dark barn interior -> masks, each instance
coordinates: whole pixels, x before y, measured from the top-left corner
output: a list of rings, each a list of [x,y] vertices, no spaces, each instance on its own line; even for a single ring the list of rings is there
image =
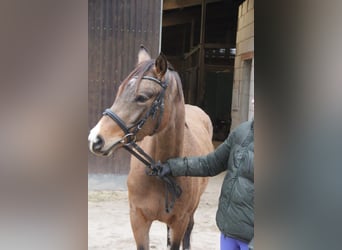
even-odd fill
[[[205,1],[197,0],[187,1],[165,0],[163,5],[162,36],[161,49],[179,73],[182,80],[185,98],[186,103],[197,105],[203,108],[209,114],[214,126],[214,140],[221,141],[225,139],[229,132],[231,121],[231,104],[233,83],[234,63],[235,46],[237,23],[238,7],[241,1],[227,0],[209,0]]]

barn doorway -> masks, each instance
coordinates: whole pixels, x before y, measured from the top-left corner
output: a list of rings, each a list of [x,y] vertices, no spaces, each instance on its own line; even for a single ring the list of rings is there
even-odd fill
[[[222,141],[226,138],[230,131],[231,121],[231,113],[232,93],[234,77],[234,66],[238,12],[239,4],[243,1],[229,0],[198,0],[186,1],[164,0],[163,8],[161,50],[179,73],[182,80],[185,102],[199,106],[207,112],[214,126],[214,140]]]

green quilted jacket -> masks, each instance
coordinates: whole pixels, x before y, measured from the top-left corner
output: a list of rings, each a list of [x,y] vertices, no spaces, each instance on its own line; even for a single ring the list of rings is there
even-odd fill
[[[247,242],[251,241],[254,235],[254,121],[248,121],[243,123],[233,130],[225,141],[211,153],[205,156],[196,157],[174,158],[167,161],[171,169],[172,175],[177,176],[214,176],[228,169],[222,185],[218,208],[216,216],[216,223],[221,232],[226,236],[231,237]]]

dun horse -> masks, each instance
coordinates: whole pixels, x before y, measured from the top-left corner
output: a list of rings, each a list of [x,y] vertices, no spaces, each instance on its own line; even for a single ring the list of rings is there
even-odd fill
[[[198,107],[184,104],[184,100],[181,81],[178,74],[168,63],[164,55],[160,54],[156,60],[152,60],[147,51],[142,46],[138,55],[138,65],[121,84],[112,107],[104,112],[103,116],[89,134],[89,148],[94,154],[104,156],[109,155],[119,147],[126,147],[135,157],[131,157],[131,164],[127,182],[129,199],[131,225],[138,250],[149,250],[149,230],[153,221],[157,220],[167,224],[167,246],[173,250],[179,249],[181,242],[183,249],[190,249],[190,236],[194,223],[194,213],[199,203],[200,197],[206,186],[209,179],[201,177],[178,177],[173,179],[169,178],[162,180],[155,176],[158,169],[154,167],[157,160],[163,162],[172,157],[204,155],[212,151],[212,125],[208,116]],[[178,186],[182,191],[181,196]]]

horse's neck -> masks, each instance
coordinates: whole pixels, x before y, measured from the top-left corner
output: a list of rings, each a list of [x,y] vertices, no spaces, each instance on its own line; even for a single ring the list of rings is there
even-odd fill
[[[184,133],[185,127],[185,107],[184,100],[179,77],[173,73],[168,73],[167,77],[170,84],[169,88],[172,94],[169,93],[169,98],[166,98],[165,103],[169,108],[165,108],[165,110],[164,117],[168,118],[162,122],[167,122],[164,128],[158,133],[152,136],[151,155],[155,160],[163,162],[170,158],[182,156],[183,154]]]
[[[183,106],[181,110],[173,110],[176,112],[170,119],[167,127],[159,133],[153,137],[154,150],[153,154],[155,154],[153,158],[162,162],[170,158],[181,156],[183,153],[184,130],[185,120],[185,116]]]

